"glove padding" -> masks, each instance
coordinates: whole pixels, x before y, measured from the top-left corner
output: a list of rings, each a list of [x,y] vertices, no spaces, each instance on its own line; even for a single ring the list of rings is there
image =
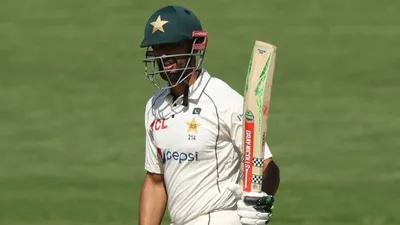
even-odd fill
[[[273,204],[274,200],[273,196],[267,194],[263,192],[259,193],[253,192],[243,192],[241,186],[237,184],[231,184],[228,188],[238,200],[237,204],[237,208],[238,214],[243,225],[264,225],[269,223],[269,220],[272,215]]]

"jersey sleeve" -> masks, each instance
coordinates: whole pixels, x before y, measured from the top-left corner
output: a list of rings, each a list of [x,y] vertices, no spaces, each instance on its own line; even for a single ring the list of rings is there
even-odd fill
[[[153,141],[151,138],[149,133],[147,131],[146,133],[146,142],[145,161],[145,170],[151,173],[162,174],[164,174],[163,173],[160,160],[157,153],[157,149],[154,145]]]
[[[158,152],[153,140],[151,127],[149,121],[149,119],[147,113],[149,109],[146,106],[145,123],[145,133],[146,133],[145,137],[146,141],[145,152],[145,167],[144,165],[145,170],[151,173],[162,174],[163,174],[161,159],[158,154]]]
[[[238,97],[237,98],[237,99],[231,107],[230,114],[230,130],[232,141],[236,148],[241,149],[242,145],[242,130],[243,124],[242,126],[243,114],[243,97],[242,96]],[[269,147],[267,143],[265,143],[264,152],[264,160],[270,158],[272,158],[272,154]]]

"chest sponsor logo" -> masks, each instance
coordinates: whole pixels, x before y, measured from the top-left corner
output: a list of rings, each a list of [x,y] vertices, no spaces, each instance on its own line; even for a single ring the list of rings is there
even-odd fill
[[[150,128],[152,130],[159,131],[157,130],[162,130],[167,128],[167,125],[165,124],[165,120],[163,120],[157,119],[159,120],[155,120],[151,123]]]
[[[174,151],[170,149],[162,150],[159,148],[157,148],[157,152],[163,164],[164,164],[168,161],[174,161],[179,163],[179,164],[187,162],[190,162],[199,161],[198,154],[198,152],[197,151],[193,152],[184,152]]]

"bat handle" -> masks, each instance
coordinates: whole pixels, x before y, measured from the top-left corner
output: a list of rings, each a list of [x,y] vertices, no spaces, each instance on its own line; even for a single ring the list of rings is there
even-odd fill
[[[263,204],[261,205],[267,204],[271,204],[275,201],[274,200],[273,196],[256,197],[254,196],[245,196],[243,199],[244,203],[250,205],[258,205]]]
[[[260,197],[250,196],[245,196],[243,200],[246,204],[253,205],[257,205],[258,201],[259,203]]]

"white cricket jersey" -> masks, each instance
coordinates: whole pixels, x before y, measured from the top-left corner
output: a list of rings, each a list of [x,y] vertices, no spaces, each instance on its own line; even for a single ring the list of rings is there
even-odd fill
[[[188,107],[182,106],[182,96],[174,102],[168,90],[161,90],[147,102],[145,114],[146,140],[145,169],[151,173],[163,174],[168,196],[168,208],[173,224],[183,224],[201,215],[211,212],[236,208],[236,200],[227,187],[229,183],[234,182],[238,183],[239,179],[242,137],[242,125],[243,97],[222,80],[210,76],[210,74],[204,69],[194,84],[190,86]],[[270,158],[272,155],[267,145],[265,145],[264,158]]]

